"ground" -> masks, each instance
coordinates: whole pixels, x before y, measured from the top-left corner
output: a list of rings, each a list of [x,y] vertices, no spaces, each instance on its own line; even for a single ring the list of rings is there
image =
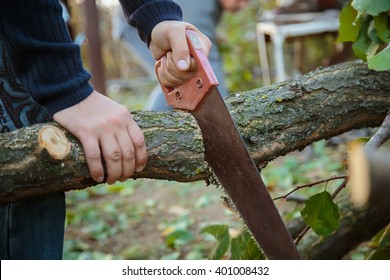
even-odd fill
[[[68,194],[68,223],[65,237],[68,254],[67,258],[122,258],[129,259],[196,258],[207,258],[212,239],[208,236],[200,234],[200,230],[203,226],[211,224],[228,224],[237,230],[241,229],[241,224],[238,218],[224,207],[220,197],[223,193],[213,186],[206,187],[204,182],[185,184],[164,181],[146,180],[129,181],[123,184],[119,183],[113,186],[99,186],[94,190],[72,192]],[[170,245],[167,241],[167,237],[175,232],[180,234]]]
[[[145,259],[180,258],[201,259],[207,258],[214,241],[212,237],[205,234],[199,233],[202,227],[212,224],[228,224],[232,233],[242,230],[242,224],[237,216],[225,208],[221,196],[225,195],[221,189],[214,186],[206,186],[206,182],[183,183],[146,179],[130,180],[124,183],[118,183],[112,186],[102,185],[84,190],[67,192],[67,220],[65,238],[64,259],[104,259],[108,258]],[[112,98],[126,105],[132,111],[142,109],[147,97],[146,93],[152,88],[154,84],[146,84],[135,92],[112,90],[107,94]]]
[[[64,252],[64,259],[208,259],[217,243],[214,237],[201,231],[205,226],[226,224],[232,238],[245,229],[239,217],[224,207],[222,197],[224,193],[222,189],[215,186],[206,186],[206,182],[183,183],[146,179],[130,180],[123,183],[117,183],[111,186],[102,185],[79,191],[67,192],[67,217]],[[345,147],[329,146],[329,142],[321,141],[303,151],[279,158],[268,165],[261,173],[273,198],[288,193],[295,186],[346,173],[341,160],[345,157]],[[126,105],[131,111],[141,110],[153,85],[153,84],[130,93],[116,90],[109,92],[110,97]],[[285,220],[292,219],[300,215],[300,205],[281,200],[276,203],[279,210],[284,213]],[[295,195],[306,197],[322,191],[326,188],[330,192],[337,187],[337,182],[332,182],[298,192]]]

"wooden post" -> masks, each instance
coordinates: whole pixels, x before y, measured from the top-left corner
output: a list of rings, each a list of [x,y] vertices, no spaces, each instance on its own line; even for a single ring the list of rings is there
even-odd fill
[[[92,76],[91,82],[95,89],[100,93],[105,95],[106,90],[105,83],[104,73],[104,69],[101,51],[101,42],[99,32],[99,26],[98,13],[95,0],[84,0],[84,10],[86,21],[86,35],[88,39],[89,57],[90,65],[90,69]]]

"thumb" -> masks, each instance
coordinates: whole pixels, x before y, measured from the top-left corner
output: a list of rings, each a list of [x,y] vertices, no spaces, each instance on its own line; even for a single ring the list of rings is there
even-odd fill
[[[180,36],[182,37],[177,37],[172,40],[171,39],[171,44],[173,60],[178,69],[182,71],[186,71],[189,69],[190,65],[190,56],[188,44],[185,36]]]

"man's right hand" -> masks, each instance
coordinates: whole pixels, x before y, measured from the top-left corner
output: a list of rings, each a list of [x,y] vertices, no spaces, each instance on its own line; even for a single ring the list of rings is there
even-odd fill
[[[53,118],[71,133],[78,138],[83,147],[91,176],[96,182],[102,182],[104,178],[103,160],[106,168],[106,183],[113,184],[118,180],[122,181],[126,180],[134,174],[132,173],[142,171],[147,161],[147,152],[143,134],[141,130],[131,115],[128,109],[121,105],[95,91],[91,95],[81,102],[71,107],[62,110],[54,114]]]

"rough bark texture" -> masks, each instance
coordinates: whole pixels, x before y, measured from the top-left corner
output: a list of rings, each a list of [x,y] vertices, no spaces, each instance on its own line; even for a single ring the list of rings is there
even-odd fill
[[[279,83],[271,86],[235,94],[227,100],[228,107],[247,146],[255,162],[260,166],[275,158],[303,148],[316,141],[330,138],[355,128],[380,126],[390,107],[390,85],[389,72],[376,72],[368,70],[364,64],[351,63],[324,69],[319,69],[295,80]],[[53,124],[64,132],[69,142],[70,149],[62,159],[54,159],[46,145],[39,145],[38,136],[41,129],[47,129],[47,124],[41,124],[0,135],[0,204],[50,192],[85,188],[95,184],[89,175],[82,148],[75,138],[57,125]],[[181,112],[134,112],[133,115],[145,134],[149,155],[148,163],[144,171],[136,174],[133,178],[144,178],[165,179],[186,182],[210,179],[210,172],[203,156],[203,145],[201,133],[195,121],[190,114]],[[354,216],[364,217],[362,224],[376,229],[384,223],[383,219],[373,224],[379,215],[374,210],[364,211]],[[354,244],[366,240],[371,234],[355,235]],[[308,254],[308,258],[329,258],[327,254]],[[345,230],[352,234],[354,230],[350,223],[339,230]],[[57,145],[55,134],[49,134],[49,143]],[[340,254],[344,254],[351,248],[344,248]]]
[[[314,71],[296,80],[280,83],[271,86],[235,94],[227,100],[229,109],[255,162],[260,164],[293,151],[299,150],[316,141],[333,137],[351,129],[380,125],[390,106],[390,82],[388,78],[389,73],[369,71],[364,64],[353,63]],[[56,160],[49,156],[48,151],[38,145],[38,133],[46,124],[41,124],[0,135],[0,203],[15,200],[31,195],[58,190],[85,188],[94,184],[89,176],[82,148],[77,140],[64,130],[65,135],[71,143],[71,148],[67,156],[62,160]],[[203,145],[201,133],[195,121],[190,114],[182,112],[134,112],[133,115],[145,134],[149,155],[148,163],[144,171],[135,175],[134,178],[144,178],[165,179],[186,182],[209,179],[210,174],[203,156]]]

